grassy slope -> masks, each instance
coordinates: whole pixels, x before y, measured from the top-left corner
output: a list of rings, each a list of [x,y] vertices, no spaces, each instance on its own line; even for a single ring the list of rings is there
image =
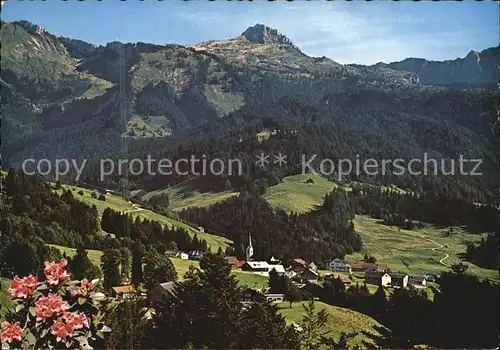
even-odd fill
[[[380,326],[379,323],[370,317],[355,311],[347,309],[326,304],[316,300],[316,310],[325,309],[330,317],[327,326],[327,330],[331,332],[328,335],[338,339],[342,332],[346,333],[353,332],[369,331],[373,332],[373,326],[376,325]],[[286,317],[287,321],[296,323],[300,322],[304,314],[304,310],[303,306],[306,302],[295,303],[292,308],[289,308],[289,303],[286,302],[279,304],[280,311],[279,312]],[[367,338],[361,335],[357,335],[350,343],[352,346],[357,345],[362,345],[362,340]]]
[[[270,187],[263,196],[272,206],[281,208],[288,212],[306,212],[321,204],[325,194],[339,186],[318,175],[296,175],[284,178],[280,184]],[[311,179],[315,182],[311,184],[306,183],[307,179]]]
[[[133,206],[133,205],[122,197],[110,194],[106,195],[106,201],[101,201],[91,197],[92,190],[79,188],[75,186],[63,186],[72,189],[75,197],[90,205],[96,205],[100,216],[104,210],[109,207],[115,210],[125,212],[130,212],[134,218],[137,216],[151,220],[157,221],[168,227],[185,228],[191,237],[197,234],[200,239],[204,239],[213,252],[217,251],[220,246],[223,250],[227,246],[233,242],[224,237],[199,232],[192,227],[183,223],[156,213],[146,209],[138,211]],[[82,195],[77,194],[80,190],[85,194]]]
[[[361,234],[366,252],[374,256],[382,263],[387,263],[392,270],[400,270],[416,274],[422,274],[428,272],[440,272],[449,268],[439,262],[448,254],[450,257],[442,261],[448,265],[459,260],[459,254],[464,253],[466,248],[466,242],[480,240],[481,235],[471,234],[464,230],[457,234],[449,237],[441,237],[440,233],[442,229],[431,227],[420,230],[411,231],[403,229],[399,231],[396,227],[379,224],[376,219],[363,216],[357,216],[354,221],[356,230]],[[498,281],[498,272],[494,270],[483,269],[468,262],[470,272],[482,277]],[[346,260],[358,261],[363,258],[364,252],[347,255]],[[444,246],[443,248],[427,239],[429,239]]]
[[[101,259],[102,254],[103,255],[102,251],[98,250],[87,250],[87,255],[89,259],[94,265],[99,266],[100,266]],[[76,253],[76,249],[70,248],[68,247],[51,244],[49,244],[49,245],[59,249],[61,253],[65,253],[69,257],[73,257]]]
[[[195,190],[190,190],[188,186],[181,184],[162,190],[158,190],[149,192],[141,197],[145,201],[149,200],[154,195],[165,193],[169,195],[170,202],[169,209],[177,211],[187,208],[190,206],[203,207],[207,207],[211,205],[225,200],[235,195],[238,195],[238,192],[228,191],[218,192],[216,193],[212,192],[200,193]]]
[[[365,251],[348,255],[346,259],[352,262],[361,261],[366,251],[376,257],[380,263],[387,263],[392,270],[402,270],[410,273],[421,274],[427,272],[437,272],[449,269],[439,262],[447,254],[451,255],[443,263],[450,264],[458,260],[458,255],[465,252],[467,241],[479,241],[482,236],[470,234],[463,228],[458,234],[448,237],[440,237],[441,228],[431,227],[416,231],[399,230],[394,226],[388,226],[377,223],[375,219],[364,216],[356,216],[354,221],[356,231],[360,233],[365,247]],[[263,196],[272,206],[281,208],[288,212],[306,212],[321,204],[325,194],[338,185],[318,176],[306,175],[297,175],[285,178],[283,182],[274,187],[270,187]],[[500,281],[497,270],[484,269],[469,263],[469,271],[483,278],[488,278],[495,281]],[[309,178],[314,179],[314,184],[304,183]],[[432,240],[444,246],[440,248],[437,244],[427,241]],[[436,248],[435,252],[432,248]]]

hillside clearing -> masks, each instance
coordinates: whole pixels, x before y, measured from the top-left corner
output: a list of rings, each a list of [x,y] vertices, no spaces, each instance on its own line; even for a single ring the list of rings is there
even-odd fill
[[[364,246],[364,251],[345,256],[347,261],[362,261],[365,252],[375,257],[379,263],[386,263],[394,272],[399,270],[414,274],[434,273],[449,269],[448,265],[458,260],[460,255],[466,251],[466,241],[478,241],[485,235],[471,234],[462,228],[459,232],[446,238],[441,236],[443,229],[432,226],[419,230],[400,230],[394,226],[383,225],[376,219],[365,216],[356,216],[354,222],[356,231],[360,233]],[[499,282],[498,271],[485,269],[468,262],[469,267],[468,271],[482,278],[487,278]]]
[[[322,204],[325,194],[340,186],[318,175],[307,174],[309,175],[297,175],[285,177],[282,182],[275,186],[269,187],[263,197],[271,206],[278,207],[288,212],[304,213],[313,209],[317,206]],[[310,179],[314,183],[306,183]]]
[[[196,190],[190,189],[189,183],[186,184],[181,184],[165,189],[148,192],[139,196],[141,200],[147,201],[155,195],[166,193],[169,197],[169,209],[173,211],[179,211],[192,206],[201,207],[206,207],[223,201],[240,193],[232,191],[212,192],[201,192]]]
[[[101,258],[103,254],[103,252],[99,250],[96,250],[86,249],[89,260],[95,265],[99,267],[100,267],[101,262]],[[72,257],[77,254],[76,253],[76,249],[58,245],[51,244],[47,244],[60,250],[62,254],[63,253],[66,253],[66,256],[71,257]]]

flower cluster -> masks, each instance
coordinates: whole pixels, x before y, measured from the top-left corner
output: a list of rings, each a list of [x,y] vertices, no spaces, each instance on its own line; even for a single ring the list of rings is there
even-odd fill
[[[88,327],[89,325],[87,318],[84,313],[76,313],[66,312],[63,316],[57,319],[53,324],[51,328],[51,333],[56,337],[56,342],[66,342],[66,338],[72,336],[75,330],[80,329],[84,327]]]
[[[9,289],[9,293],[12,298],[26,298],[32,295],[36,288],[38,284],[37,282],[37,278],[31,275],[28,276],[21,279],[16,275],[13,280]]]
[[[50,262],[45,262],[44,272],[47,282],[51,285],[57,285],[61,281],[66,279],[70,276],[64,268],[67,264],[67,259],[61,259],[60,263]]]
[[[3,342],[12,343],[10,342],[17,341],[15,340],[20,341],[22,337],[22,329],[19,325],[19,322],[12,323],[6,322],[8,321],[3,321],[1,324],[1,330],[0,337],[2,341]]]
[[[1,323],[1,339],[2,349],[17,348],[52,348],[63,342],[67,347],[87,348],[102,341],[103,332],[108,331],[102,322],[106,310],[111,305],[104,294],[94,291],[97,280],[89,281],[85,279],[78,281],[71,281],[69,273],[65,269],[67,262],[66,258],[58,262],[45,262],[44,272],[45,280],[39,282],[33,274],[23,278],[15,275],[9,289],[9,294],[14,303],[14,313],[8,313],[7,320]]]
[[[91,291],[93,289],[94,285],[85,278],[80,281],[80,287],[74,288],[70,290],[70,295],[74,297],[75,296],[86,296],[90,290]]]
[[[63,300],[61,296],[57,294],[48,294],[48,296],[43,296],[38,299],[35,303],[36,308],[35,313],[37,320],[45,320],[50,317],[57,316],[62,314],[69,309],[69,304]]]

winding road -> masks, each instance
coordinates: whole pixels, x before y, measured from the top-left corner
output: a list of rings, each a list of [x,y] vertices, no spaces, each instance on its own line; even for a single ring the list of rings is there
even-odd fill
[[[436,241],[429,239],[424,236],[420,237],[430,242],[439,246],[438,248],[432,248],[430,249],[436,252],[441,252],[441,251],[437,250],[440,248],[444,248],[445,247],[441,244],[436,242]],[[445,266],[449,266],[443,261],[450,257],[450,255],[449,254],[442,252],[442,253],[446,254],[445,255],[445,257],[439,260],[440,264],[444,265]]]

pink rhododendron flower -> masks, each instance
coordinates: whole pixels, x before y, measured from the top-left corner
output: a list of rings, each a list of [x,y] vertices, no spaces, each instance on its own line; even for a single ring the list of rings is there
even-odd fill
[[[74,297],[74,296],[79,295],[85,295],[89,292],[88,291],[92,290],[93,286],[91,282],[89,282],[86,278],[82,280],[81,279],[80,285],[81,285],[79,289],[77,286],[77,288],[70,290],[70,295]]]
[[[1,324],[1,330],[0,337],[2,342],[5,342],[10,343],[13,341],[20,341],[22,337],[22,329],[19,325],[19,322],[14,323],[10,323],[4,320]]]
[[[74,329],[80,329],[84,327],[88,327],[89,326],[87,316],[83,313],[80,312],[76,313],[66,312],[63,317],[67,324],[71,324]]]
[[[51,327],[51,333],[55,336],[57,342],[66,342],[66,338],[72,336],[75,330],[83,328],[84,326],[88,327],[88,320],[85,314],[81,313],[76,313],[66,312],[63,316],[57,319]]]
[[[16,275],[13,280],[9,288],[9,293],[11,298],[26,298],[32,294],[35,290],[37,286],[37,278],[30,274],[30,275],[21,279]]]
[[[71,325],[66,324],[62,318],[60,318],[55,321],[51,327],[51,332],[55,337],[56,335],[56,341],[58,342],[62,342],[60,341],[66,342],[66,337],[71,337],[73,333],[73,329]]]
[[[51,285],[57,285],[61,279],[62,281],[70,276],[64,268],[67,264],[67,260],[63,258],[59,263],[53,262],[45,262],[44,272],[47,282]]]
[[[43,296],[35,302],[35,315],[37,316],[37,320],[45,320],[45,319],[53,316],[57,316],[62,314],[69,309],[69,304],[62,299],[60,295],[51,293],[47,296]]]

